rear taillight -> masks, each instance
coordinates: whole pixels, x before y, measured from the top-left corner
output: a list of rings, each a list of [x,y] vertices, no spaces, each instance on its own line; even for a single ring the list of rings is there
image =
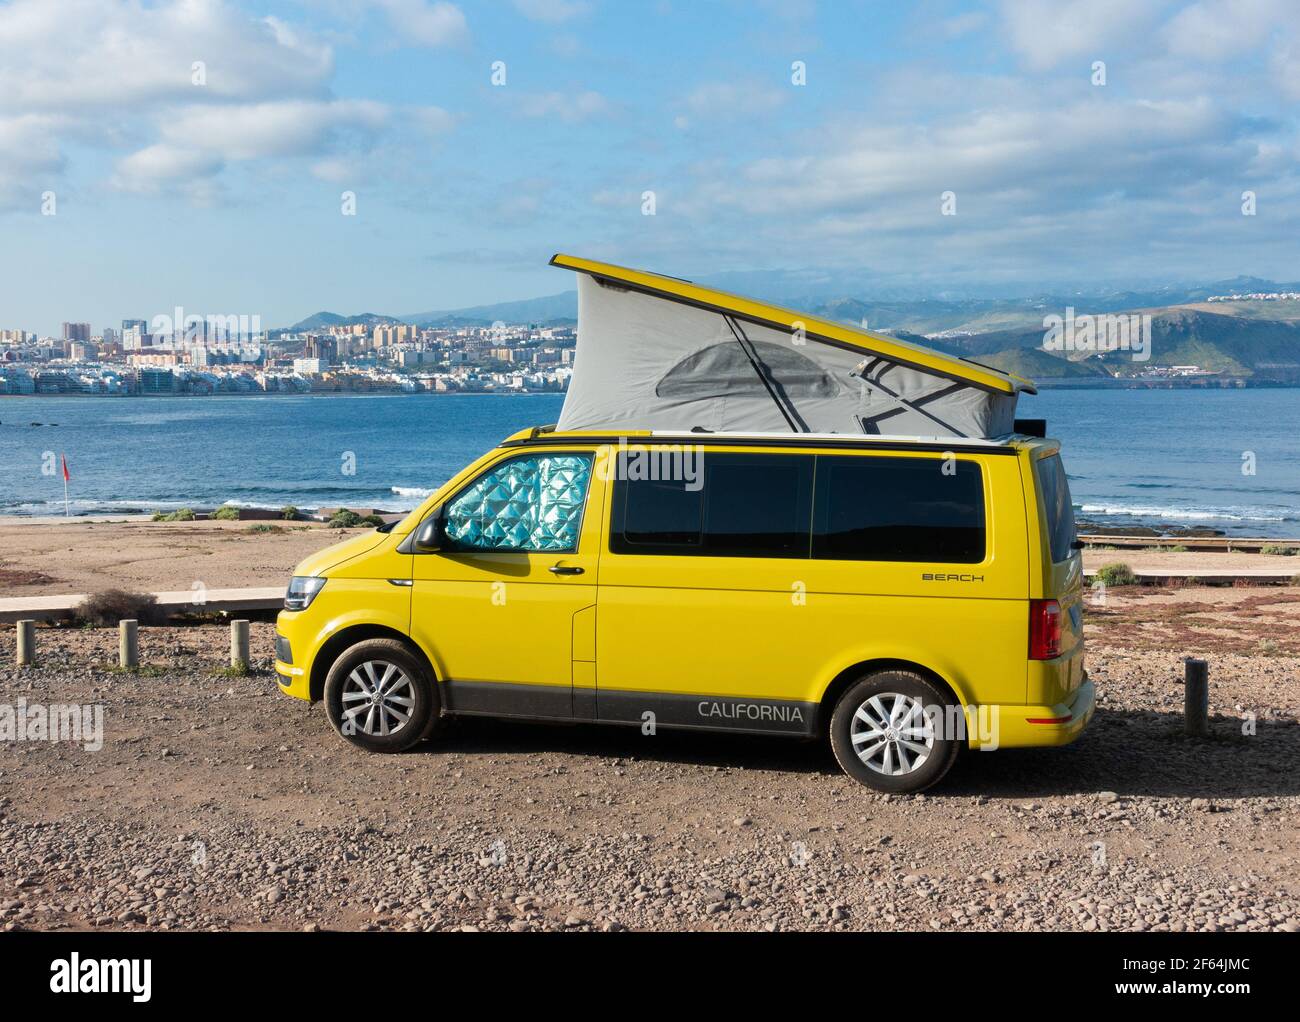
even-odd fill
[[[1029,642],[1029,659],[1044,660],[1056,658],[1061,654],[1061,632],[1062,610],[1057,600],[1030,600]]]

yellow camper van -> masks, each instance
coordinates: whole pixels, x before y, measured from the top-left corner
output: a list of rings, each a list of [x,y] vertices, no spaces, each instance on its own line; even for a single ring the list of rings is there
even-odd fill
[[[366,750],[395,753],[432,738],[446,716],[475,715],[634,725],[651,741],[659,727],[828,738],[842,769],[867,786],[885,792],[918,791],[942,779],[961,750],[1068,744],[1094,713],[1094,693],[1083,666],[1082,569],[1059,443],[1019,431],[993,437],[692,428],[685,430],[538,427],[517,433],[449,480],[404,520],[322,551],[298,566],[277,624],[276,671],[287,695],[324,703],[330,722],[346,740]],[[921,363],[920,354],[875,337],[857,342],[919,371],[1002,380],[984,367]],[[834,324],[803,324],[815,337],[833,332]],[[661,277],[665,289],[694,286]],[[781,386],[798,394],[788,371]]]

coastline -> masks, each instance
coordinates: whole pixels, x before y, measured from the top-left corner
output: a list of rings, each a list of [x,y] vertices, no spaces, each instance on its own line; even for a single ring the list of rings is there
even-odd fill
[[[365,390],[241,391],[197,393],[174,392],[149,394],[64,392],[56,393],[0,393],[0,402],[9,399],[48,399],[52,398],[150,400],[162,398],[302,398],[325,397],[476,397],[563,396],[567,391],[518,389],[441,391],[424,389],[370,388]],[[1170,390],[1209,391],[1258,389],[1271,390],[1300,389],[1300,382],[1225,378],[1210,380],[1151,379],[1147,380],[1079,379],[1065,377],[1032,380],[1036,390],[1091,390],[1108,391],[1131,390]]]
[[[337,397],[473,397],[496,396],[502,397],[563,395],[565,391],[553,390],[504,389],[500,390],[467,390],[445,391],[371,388],[364,390],[327,390],[294,392],[284,391],[235,391],[211,393],[187,393],[183,392],[148,394],[67,392],[56,393],[0,394],[0,401],[7,399],[50,399],[55,398],[98,399],[130,399],[151,400],[173,398],[272,398]]]

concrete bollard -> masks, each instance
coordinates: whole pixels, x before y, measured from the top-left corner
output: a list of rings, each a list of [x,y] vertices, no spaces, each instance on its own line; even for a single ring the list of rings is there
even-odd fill
[[[125,619],[120,621],[119,628],[119,666],[124,669],[132,669],[139,666],[138,638],[138,621],[133,619]]]
[[[31,619],[18,620],[16,625],[17,637],[17,667],[34,666],[36,658],[36,644],[35,621]]]
[[[237,668],[248,668],[250,661],[250,640],[249,621],[241,619],[231,620],[230,651],[230,658],[231,666]]]
[[[1208,661],[1188,657],[1185,661],[1185,733],[1191,736],[1204,737],[1209,735],[1208,712]]]

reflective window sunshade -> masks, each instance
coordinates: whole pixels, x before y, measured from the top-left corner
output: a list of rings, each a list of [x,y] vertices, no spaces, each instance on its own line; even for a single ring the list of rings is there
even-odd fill
[[[446,512],[445,533],[455,548],[531,552],[575,552],[591,470],[591,456],[566,454],[527,456],[513,459],[487,472],[450,503]]]

